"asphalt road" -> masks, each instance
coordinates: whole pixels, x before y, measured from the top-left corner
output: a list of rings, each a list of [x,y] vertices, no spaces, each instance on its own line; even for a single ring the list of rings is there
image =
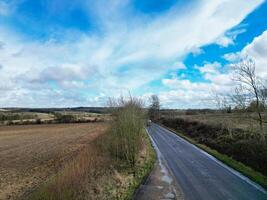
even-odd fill
[[[263,199],[267,200],[267,194],[265,190],[248,179],[220,162],[213,157],[166,129],[156,124],[152,124],[148,129],[149,133],[157,147],[166,161],[170,171],[172,172],[173,176],[181,188],[184,195],[185,200],[263,200]]]

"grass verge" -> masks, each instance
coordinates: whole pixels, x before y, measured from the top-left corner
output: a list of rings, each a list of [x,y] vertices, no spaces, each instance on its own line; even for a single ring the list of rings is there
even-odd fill
[[[182,133],[178,132],[171,128],[164,126],[166,125],[160,124],[163,127],[167,129],[181,137],[186,140],[192,144],[196,146],[213,156],[217,159],[221,161],[232,168],[239,172],[258,184],[267,189],[267,177],[251,168],[247,166],[242,163],[237,161],[230,157],[226,155],[222,154],[217,151],[197,142],[191,138],[187,136]]]

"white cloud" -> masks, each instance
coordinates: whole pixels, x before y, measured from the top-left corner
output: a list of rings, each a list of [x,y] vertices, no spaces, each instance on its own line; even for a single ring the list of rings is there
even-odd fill
[[[234,43],[234,41],[232,40],[233,39],[227,36],[223,35],[224,36],[219,36],[221,37],[217,38],[215,43],[223,47],[228,47],[229,45],[233,45]]]
[[[255,61],[256,69],[257,74],[261,77],[265,79],[267,79],[267,58],[266,60],[267,54],[267,30],[260,35],[254,38],[253,41],[242,49],[241,51],[242,52],[225,54],[224,57],[227,60],[234,63],[240,61],[240,59],[246,58],[247,57],[251,58]]]
[[[200,54],[204,53],[204,50],[199,47],[193,46],[193,47],[189,49],[189,53],[190,52],[195,56],[202,55]]]
[[[163,76],[168,69],[161,67],[174,60],[178,62],[169,68],[186,69],[181,61],[188,52],[201,53],[200,46],[216,42],[217,38],[224,34],[227,30],[237,25],[264,0],[249,0],[245,3],[241,0],[216,0],[212,1],[204,0],[193,5],[187,10],[181,13],[174,8],[162,16],[154,18],[136,17],[129,10],[127,2],[119,0],[109,4],[110,12],[106,10],[107,6],[103,6],[103,2],[94,4],[89,10],[95,15],[101,34],[77,33],[73,34],[67,30],[61,34],[65,37],[60,42],[52,37],[46,41],[34,41],[0,25],[0,40],[6,43],[0,47],[0,63],[3,67],[0,72],[4,74],[6,81],[15,84],[7,96],[1,96],[1,107],[9,103],[8,98],[15,98],[14,105],[24,98],[29,100],[33,106],[39,103],[38,95],[31,85],[32,81],[39,82],[38,88],[44,97],[47,93],[47,98],[43,97],[42,105],[49,105],[51,101],[51,96],[55,95],[54,90],[45,80],[52,80],[58,82],[57,89],[60,99],[66,98],[66,102],[70,102],[67,88],[84,88],[84,81],[89,81],[93,93],[99,93],[104,92],[111,96],[115,95],[120,90],[130,90],[134,91],[148,83]],[[190,87],[206,87],[206,84],[196,84],[186,81],[178,81],[184,88],[188,87],[190,95]],[[79,104],[88,98],[75,98]],[[207,67],[199,70],[212,70]],[[170,84],[170,80],[165,80],[166,84]],[[2,78],[1,85],[5,84]]]
[[[206,73],[211,74],[215,74],[219,73],[219,69],[223,66],[220,63],[216,62],[212,63],[207,63],[202,66],[196,66],[194,67],[200,71],[200,72],[204,74]]]
[[[186,67],[184,63],[182,62],[178,62],[180,61],[176,62],[171,66],[168,68],[175,70],[186,69]]]
[[[235,53],[227,53],[229,54],[225,54],[223,57],[224,59],[230,62],[235,62],[239,60],[240,59],[238,55]]]
[[[187,107],[195,108],[199,107],[203,108],[204,107],[209,107],[206,102],[210,97],[210,92],[211,88],[209,83],[195,83],[188,80],[183,80],[176,77],[175,77],[171,79],[164,79],[163,78],[162,83],[170,88],[170,90],[168,91],[163,91],[159,93],[159,97],[162,103],[163,107],[177,107],[177,105],[181,108],[189,108]]]
[[[233,45],[236,38],[239,34],[246,32],[246,29],[242,28],[240,29],[238,29],[230,31],[227,32],[218,37],[215,41],[215,43],[221,46],[222,47],[228,47],[229,45]]]
[[[259,36],[254,38],[254,39],[251,44],[247,45],[242,51],[241,53],[244,57],[245,56],[247,55],[255,60],[256,68],[258,75],[267,79],[267,38],[267,31],[265,31]]]
[[[231,78],[231,74],[229,73],[223,74],[220,73],[216,74],[207,74],[206,79],[210,82],[193,82],[189,80],[186,80],[175,77],[168,79],[163,79],[162,82],[163,84],[171,89],[169,91],[165,91],[159,92],[159,96],[161,100],[164,107],[177,107],[177,104],[181,108],[203,108],[214,107],[215,105],[212,98],[212,92],[216,91],[222,94],[226,94],[232,91],[235,84]]]

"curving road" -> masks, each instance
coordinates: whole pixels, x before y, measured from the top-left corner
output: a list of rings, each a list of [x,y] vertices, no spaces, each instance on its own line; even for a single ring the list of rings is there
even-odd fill
[[[265,190],[237,172],[233,170],[203,151],[166,129],[156,124],[152,124],[148,129],[149,134],[158,148],[167,163],[167,164],[175,179],[180,186],[183,192],[185,200],[267,200],[267,192]]]

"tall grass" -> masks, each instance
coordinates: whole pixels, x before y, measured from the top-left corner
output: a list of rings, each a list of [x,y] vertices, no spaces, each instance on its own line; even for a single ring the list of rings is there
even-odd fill
[[[110,162],[108,158],[100,155],[96,145],[90,144],[83,149],[75,158],[65,165],[63,169],[50,180],[40,188],[30,195],[27,199],[32,200],[62,200],[85,199],[92,199],[96,196],[95,191],[98,187],[95,181],[100,176],[104,174],[108,167]]]
[[[130,167],[134,169],[136,164],[137,157],[139,152],[141,143],[142,132],[144,125],[144,121],[145,117],[142,107],[142,102],[138,99],[130,97],[129,101],[122,98],[115,100],[110,100],[110,105],[112,108],[112,112],[114,119],[111,126],[109,137],[109,141],[108,149],[112,156],[118,159],[125,161]]]

